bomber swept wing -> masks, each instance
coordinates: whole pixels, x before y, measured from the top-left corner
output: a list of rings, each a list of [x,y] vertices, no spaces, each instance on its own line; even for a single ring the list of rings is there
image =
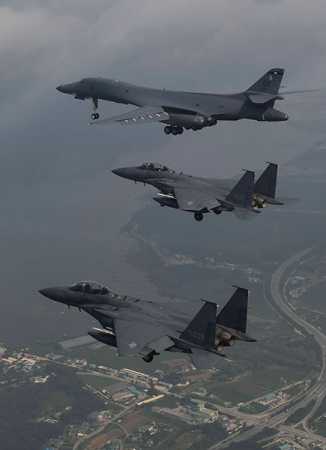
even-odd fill
[[[108,125],[116,123],[120,123],[122,125],[128,125],[139,124],[160,122],[169,119],[169,114],[163,110],[163,108],[158,107],[145,106],[136,109],[116,116],[99,120],[92,121],[91,124],[104,125]]]

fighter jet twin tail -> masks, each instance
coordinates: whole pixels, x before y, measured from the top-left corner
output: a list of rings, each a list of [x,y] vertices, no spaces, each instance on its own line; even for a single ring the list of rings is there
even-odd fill
[[[206,369],[214,367],[217,361],[217,356],[225,356],[222,352],[224,347],[230,346],[237,340],[251,342],[256,340],[246,335],[247,320],[248,290],[241,288],[237,288],[232,297],[217,315],[217,304],[206,300],[197,313],[192,319],[185,316],[186,307],[182,313],[176,309],[175,304],[159,303],[117,294],[100,284],[86,281],[65,287],[55,287],[39,290],[42,295],[54,301],[75,307],[86,312],[99,321],[103,328],[94,328],[89,333],[93,338],[110,346],[117,348],[119,355],[124,356],[140,355],[145,362],[150,362],[163,351],[178,352],[189,355],[195,367],[202,369]]]

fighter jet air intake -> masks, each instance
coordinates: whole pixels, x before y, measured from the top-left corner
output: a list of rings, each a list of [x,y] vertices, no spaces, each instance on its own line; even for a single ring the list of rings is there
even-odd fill
[[[288,115],[274,108],[275,101],[284,99],[279,91],[284,73],[284,68],[271,68],[256,82],[244,91],[231,94],[219,94],[176,91],[143,87],[116,80],[103,78],[85,78],[80,81],[59,85],[56,89],[62,93],[71,95],[80,100],[91,99],[93,103],[92,123],[105,124],[119,123],[123,125],[159,122],[165,125],[164,133],[176,135],[182,134],[185,129],[198,130],[215,125],[220,121],[236,121],[242,119],[249,119],[259,121],[273,122],[288,121]],[[100,116],[98,111],[99,99],[118,103],[136,105],[137,109],[128,112],[117,116],[98,120]]]

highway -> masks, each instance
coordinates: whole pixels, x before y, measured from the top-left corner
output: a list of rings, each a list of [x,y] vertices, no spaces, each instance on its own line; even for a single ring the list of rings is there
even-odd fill
[[[316,441],[316,434],[309,429],[309,421],[315,413],[322,402],[326,395],[326,335],[317,328],[299,316],[289,304],[284,287],[284,278],[290,268],[300,263],[312,250],[311,248],[306,248],[283,262],[272,275],[270,286],[270,301],[290,323],[294,325],[307,335],[312,335],[320,348],[322,357],[322,364],[320,373],[314,384],[308,389],[301,394],[289,400],[287,404],[279,408],[268,417],[259,415],[253,415],[253,422],[257,422],[254,426],[247,430],[228,437],[224,440],[212,446],[210,450],[226,448],[232,443],[239,442],[253,438],[262,431],[265,427],[274,428],[293,436],[303,435],[312,440]],[[299,423],[292,426],[287,426],[283,425],[294,413],[303,408],[307,407],[312,400],[315,402],[313,408],[309,412]],[[299,430],[294,427],[302,423],[305,431]],[[326,439],[318,435],[319,440],[326,446]]]

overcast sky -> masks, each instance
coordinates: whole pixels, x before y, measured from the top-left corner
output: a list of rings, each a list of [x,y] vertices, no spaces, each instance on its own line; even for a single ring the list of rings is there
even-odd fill
[[[70,280],[74,277],[109,278],[110,240],[115,240],[119,229],[137,208],[137,200],[143,193],[133,191],[128,184],[110,174],[109,170],[117,165],[153,160],[200,175],[219,176],[235,174],[243,167],[259,169],[266,159],[283,163],[324,139],[325,106],[318,96],[292,97],[277,106],[291,115],[289,123],[267,124],[249,122],[227,123],[196,133],[189,132],[177,137],[165,136],[158,124],[141,127],[88,127],[90,103],[74,100],[55,91],[57,85],[87,76],[105,76],[156,87],[224,93],[247,88],[270,67],[280,66],[286,69],[285,85],[287,89],[326,87],[326,20],[324,0],[166,0],[60,0],[12,0],[8,2],[0,1],[1,118],[0,127],[0,194],[2,250],[0,254],[3,276],[1,296],[5,312],[13,314],[16,321],[32,320],[36,313],[17,312],[17,306],[24,302],[35,303],[35,290],[47,283]],[[129,108],[107,103],[99,105],[103,114],[114,114]]]

